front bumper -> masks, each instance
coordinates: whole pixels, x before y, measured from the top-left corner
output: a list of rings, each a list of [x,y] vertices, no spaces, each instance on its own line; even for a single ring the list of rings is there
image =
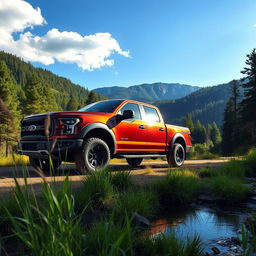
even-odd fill
[[[67,161],[72,158],[72,154],[76,151],[82,148],[83,140],[84,139],[62,139],[58,140],[59,139],[55,140],[21,140],[19,144],[19,151],[18,149],[19,154],[26,155],[33,158],[38,158],[45,159],[49,157],[50,156],[53,158],[60,158],[63,160],[67,160]]]

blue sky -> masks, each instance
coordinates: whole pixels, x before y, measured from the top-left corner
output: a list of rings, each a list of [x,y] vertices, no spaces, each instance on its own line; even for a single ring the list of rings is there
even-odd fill
[[[12,33],[13,39],[18,40],[20,35],[29,31],[34,36],[29,38],[29,47],[47,47],[48,51],[44,58],[39,54],[30,56],[26,51],[25,39],[21,42],[15,51],[0,40],[0,48],[14,53],[30,61],[35,65],[45,68],[57,74],[68,78],[77,83],[90,89],[107,86],[127,86],[144,83],[161,82],[176,82],[202,86],[208,86],[227,82],[241,77],[240,71],[244,68],[246,56],[256,45],[256,0],[193,0],[184,0],[176,1],[160,0],[156,1],[148,0],[90,0],[69,1],[63,0],[27,0],[26,2],[38,11],[37,6],[41,11],[41,17],[34,11],[33,21],[29,21],[33,28],[29,27],[25,21],[22,29],[13,25],[12,30],[5,28],[5,32]],[[49,40],[50,36],[44,37],[51,29],[55,29],[52,34],[55,38],[63,32],[75,32],[82,36],[94,35],[98,33],[109,33],[111,38],[104,34],[104,40],[110,46],[106,49],[101,45],[106,55],[96,63],[85,60],[86,56],[80,61],[73,61],[74,57],[61,52],[55,53],[49,57],[49,52],[53,53],[53,43],[45,45],[43,41]],[[82,54],[83,47],[77,53],[76,58]],[[41,38],[41,44],[37,43],[36,36]],[[94,36],[98,40],[103,40],[98,36]],[[69,39],[72,34],[67,34]],[[10,0],[16,2],[21,0]],[[0,0],[4,2],[9,0]]]

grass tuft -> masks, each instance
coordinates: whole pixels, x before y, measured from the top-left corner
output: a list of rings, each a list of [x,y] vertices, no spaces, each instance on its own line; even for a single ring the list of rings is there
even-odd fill
[[[181,204],[190,202],[194,200],[200,189],[200,185],[198,181],[199,179],[198,175],[194,172],[185,169],[183,170],[170,170],[167,175],[164,179],[159,180],[153,184],[153,187],[159,195],[160,200],[162,205],[166,207],[170,206],[174,204]]]
[[[135,212],[136,212],[146,217],[152,216],[153,213],[157,210],[158,206],[158,199],[156,193],[153,191],[149,189],[141,189],[137,191],[129,191],[125,193],[121,194],[119,194],[115,202],[113,209],[113,214],[116,220],[117,219],[122,220],[126,214],[131,218],[134,216]]]
[[[132,180],[130,173],[130,171],[119,171],[117,172],[111,176],[111,183],[116,190],[121,191],[127,190],[133,186],[134,186],[134,182]]]
[[[209,179],[209,183],[210,189],[215,196],[223,198],[227,203],[234,203],[239,202],[245,199],[247,196],[249,192],[249,188],[245,186],[237,179],[229,177],[230,176],[218,175],[220,176],[213,177]]]
[[[160,234],[159,236],[155,237],[147,237],[146,239],[142,240],[142,247],[143,255],[152,256],[170,255],[171,256],[202,256],[203,254],[201,239],[197,236],[194,237],[189,239],[188,237],[186,241],[182,241],[182,240],[177,238],[174,234],[172,234],[168,236],[164,234]]]

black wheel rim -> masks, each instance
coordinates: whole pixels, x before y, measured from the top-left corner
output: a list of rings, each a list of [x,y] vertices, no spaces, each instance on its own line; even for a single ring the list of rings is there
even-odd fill
[[[93,169],[96,169],[102,167],[106,164],[107,158],[107,153],[105,147],[99,144],[92,146],[88,153],[88,161],[90,165]]]
[[[184,159],[184,150],[180,147],[179,147],[176,152],[176,163],[179,165],[183,163]]]

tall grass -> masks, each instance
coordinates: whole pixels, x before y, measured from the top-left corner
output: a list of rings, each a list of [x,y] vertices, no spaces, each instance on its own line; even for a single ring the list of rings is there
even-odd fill
[[[62,197],[58,198],[54,192],[47,183],[44,183],[42,199],[44,203],[41,206],[40,203],[34,195],[32,198],[27,186],[23,189],[15,179],[16,184],[15,199],[21,213],[21,217],[17,217],[7,209],[14,233],[23,243],[29,252],[28,254],[40,256],[47,255],[58,256],[65,255],[69,256],[78,255],[82,255],[83,245],[83,233],[80,224],[80,217],[75,214],[75,203],[74,198],[68,191],[68,179],[66,179],[62,187]]]
[[[106,170],[102,170],[97,172],[93,172],[84,179],[82,189],[77,193],[75,195],[79,209],[83,209],[85,205],[89,202],[89,207],[92,209],[96,207],[100,207],[109,200],[113,197],[114,190],[112,185],[111,182],[111,174]]]
[[[190,202],[194,200],[200,190],[199,178],[196,173],[189,170],[176,170],[174,171],[170,170],[167,175],[164,179],[159,180],[153,184],[153,187],[159,195],[161,202],[163,206],[167,207],[174,204],[181,204]]]
[[[111,176],[111,183],[116,190],[121,191],[127,190],[133,186],[134,186],[134,182],[132,180],[130,173],[130,171],[119,171],[117,172]]]
[[[157,211],[158,207],[158,200],[157,195],[153,190],[145,189],[141,189],[137,191],[129,191],[125,193],[121,194],[119,194],[114,204],[113,211],[112,211],[115,218],[116,219],[123,220],[124,216],[128,215],[130,219],[132,217],[133,217],[136,212],[140,214],[140,215],[147,216],[147,217],[152,216],[153,213]]]
[[[124,224],[118,224],[114,222],[112,218],[107,219],[101,221],[97,223],[87,232],[86,237],[86,254],[90,255],[107,256],[133,255],[133,249],[136,239],[135,234],[130,225],[131,221],[125,216],[126,220]]]
[[[234,203],[239,202],[245,199],[247,196],[249,192],[249,188],[245,186],[237,179],[228,176],[220,175],[219,176],[213,177],[209,180],[210,192],[212,192],[214,196],[220,197],[224,199],[226,203]]]
[[[244,162],[247,168],[246,172],[247,176],[252,177],[256,177],[256,148],[252,149],[251,149],[246,156]]]
[[[12,154],[5,157],[0,157],[0,166],[24,166],[29,164],[29,159],[28,157],[23,155]]]
[[[149,237],[143,240],[142,241],[142,253],[143,255],[152,256],[160,256],[164,255],[173,256],[200,256],[204,255],[203,252],[201,240],[198,236],[196,236],[191,239],[187,238],[187,240],[183,241],[179,239],[173,234],[169,236],[163,234],[159,235],[159,236],[151,238]]]

